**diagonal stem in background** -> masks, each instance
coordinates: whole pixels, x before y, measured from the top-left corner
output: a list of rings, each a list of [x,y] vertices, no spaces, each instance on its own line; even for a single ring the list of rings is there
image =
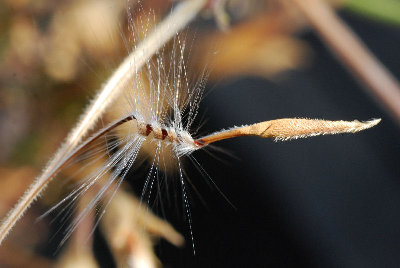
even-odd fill
[[[0,228],[0,244],[33,201],[39,196],[41,192],[50,181],[52,176],[58,168],[59,163],[63,162],[82,140],[85,135],[89,132],[100,117],[110,105],[119,95],[137,71],[153,56],[153,54],[167,42],[178,32],[186,26],[193,20],[206,4],[206,0],[188,0],[179,4],[168,17],[165,18],[138,46],[133,53],[128,56],[121,64],[110,78],[104,85],[99,93],[87,108],[81,117],[76,127],[71,131],[66,140],[54,156],[49,162],[39,177],[37,177],[33,183],[14,207],[6,216],[1,223]]]
[[[399,125],[400,125],[400,87],[399,83],[396,79],[387,69],[368,49],[346,24],[340,19],[329,5],[325,1],[319,0],[286,0],[298,8],[318,33],[328,46],[336,55],[349,69],[353,74],[362,84],[366,85],[365,89],[380,101]]]

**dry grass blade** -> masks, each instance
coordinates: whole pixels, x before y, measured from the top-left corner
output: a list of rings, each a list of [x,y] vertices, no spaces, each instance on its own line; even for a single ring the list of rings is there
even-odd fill
[[[68,159],[69,155],[82,140],[83,138],[91,129],[110,104],[117,98],[137,70],[141,68],[152,55],[178,32],[188,24],[199,12],[204,6],[207,0],[189,0],[182,3],[159,25],[138,46],[136,50],[126,58],[110,78],[105,84],[100,92],[88,107],[82,116],[77,125],[68,136],[65,142],[50,161],[42,173],[33,183],[23,196],[3,220],[0,227],[0,245],[4,239],[15,224],[34,200],[38,197],[60,166],[64,162]]]

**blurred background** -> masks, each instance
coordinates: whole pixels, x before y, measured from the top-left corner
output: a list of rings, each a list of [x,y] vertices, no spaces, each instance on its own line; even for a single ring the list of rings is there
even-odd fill
[[[345,120],[383,118],[377,127],[355,135],[328,136],[287,142],[276,142],[249,137],[224,141],[218,145],[230,154],[214,152],[212,157],[205,152],[196,152],[195,156],[235,207],[231,206],[214,187],[209,187],[204,177],[190,164],[185,168],[201,197],[190,186],[188,190],[192,210],[194,239],[196,251],[194,256],[185,213],[176,213],[175,202],[166,206],[166,221],[186,239],[186,245],[177,248],[165,233],[149,232],[147,239],[136,239],[136,243],[152,243],[145,250],[154,250],[153,262],[166,267],[394,267],[400,266],[400,210],[399,123],[348,71],[349,67],[336,59],[290,1],[230,1],[224,2],[226,14],[214,9],[204,11],[188,30],[188,38],[194,38],[193,69],[198,72],[206,63],[212,67],[200,113],[206,121],[200,132],[204,134],[232,126],[285,117],[301,117]],[[54,1],[2,0],[0,6],[0,213],[4,215],[27,188],[62,142],[91,98],[127,54],[124,42],[129,38],[126,5],[136,6],[135,2],[96,0]],[[56,250],[61,238],[56,233],[61,222],[46,219],[35,223],[36,219],[60,198],[51,189],[29,210],[0,249],[0,267],[61,267],[75,258],[91,259],[83,267],[112,267],[120,265],[122,256],[117,254],[105,228],[93,234],[93,248],[89,245],[88,256],[67,255],[68,245]],[[394,76],[400,79],[400,3],[395,0],[327,1]],[[153,7],[160,19],[169,12],[171,1],[143,1],[139,14]],[[139,191],[141,186],[127,179],[128,193]],[[230,28],[226,25],[225,14],[230,17]],[[154,214],[164,217],[155,209]]]

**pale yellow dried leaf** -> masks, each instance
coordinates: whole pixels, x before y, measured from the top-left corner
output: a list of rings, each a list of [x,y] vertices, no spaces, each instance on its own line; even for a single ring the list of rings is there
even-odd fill
[[[308,47],[305,43],[290,36],[288,32],[287,22],[279,15],[261,14],[263,15],[244,23],[234,26],[227,33],[220,33],[208,34],[200,39],[199,51],[195,53],[196,61],[196,68],[200,69],[211,62],[212,68],[209,79],[216,80],[234,78],[238,76],[252,75],[270,78],[280,73],[280,72],[299,67],[305,64],[309,51]],[[217,51],[211,55],[210,51]]]
[[[158,218],[147,208],[146,204],[140,202],[131,195],[120,188],[117,194],[113,198],[101,223],[102,230],[110,244],[111,249],[116,260],[119,265],[130,263],[135,267],[158,267],[160,263],[153,251],[153,236],[162,237],[176,246],[181,246],[184,242],[183,237],[167,222]]]

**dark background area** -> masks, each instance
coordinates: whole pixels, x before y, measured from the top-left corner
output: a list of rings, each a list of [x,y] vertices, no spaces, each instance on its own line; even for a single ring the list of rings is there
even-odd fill
[[[236,156],[233,157],[210,150],[219,160],[204,152],[199,152],[194,155],[208,172],[221,190],[237,208],[230,206],[214,187],[207,187],[206,178],[201,177],[195,169],[190,170],[190,178],[199,189],[207,205],[203,205],[193,191],[189,190],[191,194],[194,239],[196,251],[195,257],[189,242],[184,250],[177,249],[164,242],[157,246],[157,254],[166,267],[397,267],[400,263],[400,171],[398,161],[400,145],[399,128],[389,115],[375,102],[332,56],[315,34],[308,31],[301,34],[301,38],[309,43],[314,51],[313,61],[309,68],[285,73],[274,82],[250,77],[244,77],[233,82],[209,85],[209,94],[203,102],[207,121],[205,133],[232,126],[285,117],[321,118],[331,120],[366,120],[382,117],[382,121],[376,128],[354,135],[322,136],[308,139],[285,142],[275,142],[248,137],[223,141],[217,145]],[[341,12],[341,16],[396,77],[400,77],[399,29],[360,18],[352,14]],[[186,239],[190,242],[187,221],[171,222],[185,232]]]

